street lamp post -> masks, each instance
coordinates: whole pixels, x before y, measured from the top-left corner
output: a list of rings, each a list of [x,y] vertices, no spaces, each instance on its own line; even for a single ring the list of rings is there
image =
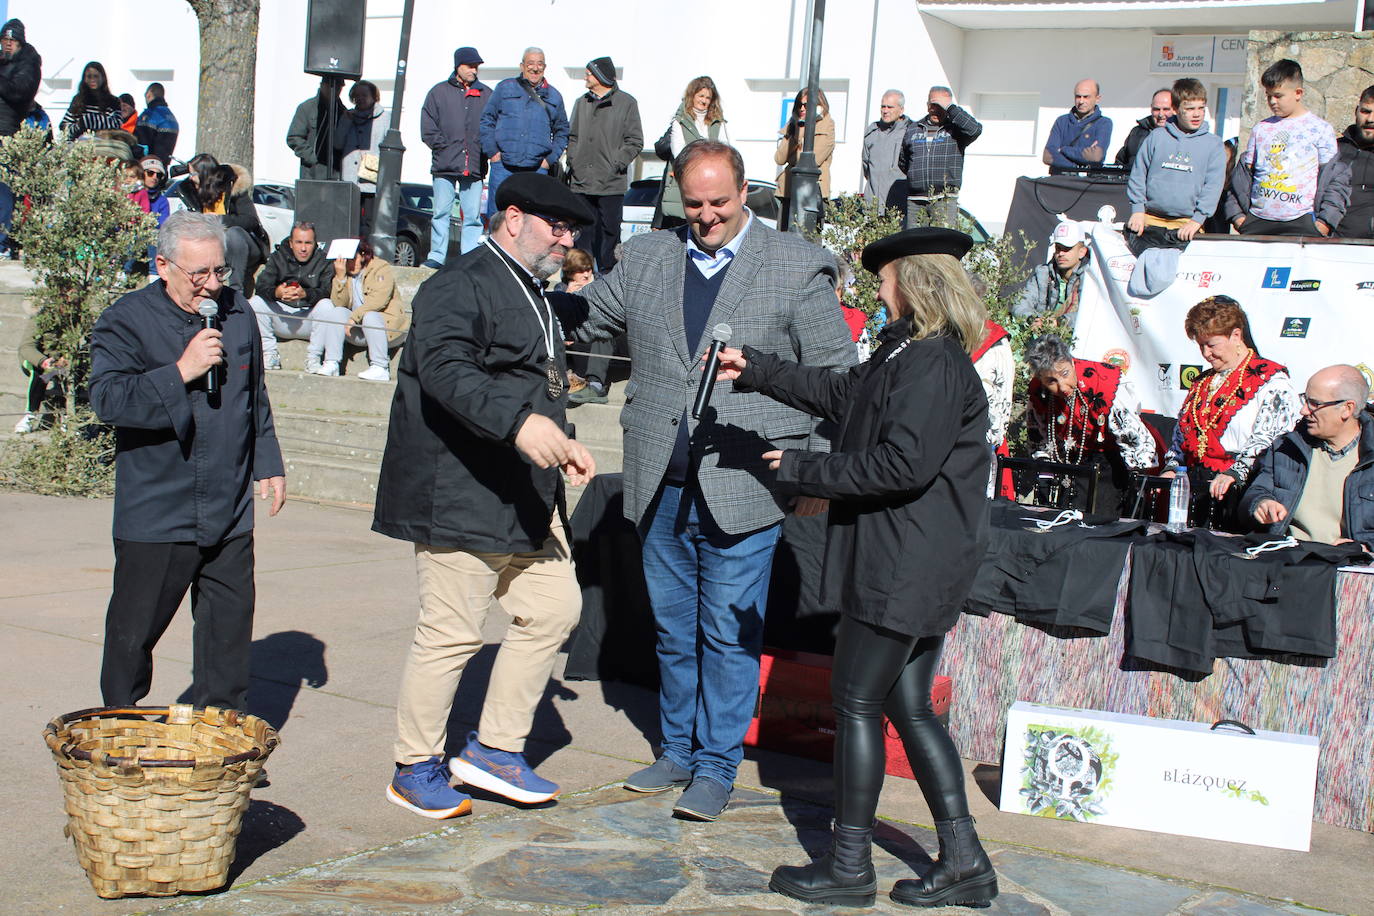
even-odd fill
[[[414,0],[404,0],[397,65],[393,94],[389,128],[379,146],[379,163],[371,239],[377,256],[388,262],[394,260],[399,194],[399,183],[405,148],[400,134],[400,122],[407,64]]]
[[[814,155],[815,129],[819,111],[818,96],[823,23],[825,11],[825,0],[807,0],[812,24],[810,50],[807,74],[807,118],[804,129],[802,150],[788,180],[790,201],[789,228],[792,232],[812,234],[819,228],[821,203],[820,170]]]

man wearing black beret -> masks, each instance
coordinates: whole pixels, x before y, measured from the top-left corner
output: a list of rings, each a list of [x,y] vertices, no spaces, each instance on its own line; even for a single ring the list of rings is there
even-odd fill
[[[580,616],[581,602],[566,534],[563,474],[576,486],[595,473],[591,454],[566,434],[566,361],[561,329],[543,295],[544,280],[559,269],[580,228],[594,218],[586,204],[554,178],[529,171],[512,175],[498,188],[495,205],[503,218],[488,240],[424,282],[414,298],[412,327],[401,360],[377,494],[373,530],[415,544],[421,609],[397,704],[396,772],[386,792],[390,801],[428,818],[448,818],[469,812],[470,798],[449,785],[449,772],[468,784],[527,805],[557,796],[559,786],[538,776],[523,758],[524,744],[559,650]],[[467,736],[466,747],[444,765],[448,718],[465,663],[483,646],[483,622],[493,600],[513,617],[495,659],[478,728]]]

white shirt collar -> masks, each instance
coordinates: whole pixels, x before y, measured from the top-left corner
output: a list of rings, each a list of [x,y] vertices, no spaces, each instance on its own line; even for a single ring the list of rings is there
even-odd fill
[[[754,216],[751,210],[745,207],[747,218],[745,223],[735,237],[720,247],[714,255],[709,254],[698,246],[689,229],[687,240],[687,248],[690,258],[701,267],[717,267],[733,259],[740,247],[754,220]]]

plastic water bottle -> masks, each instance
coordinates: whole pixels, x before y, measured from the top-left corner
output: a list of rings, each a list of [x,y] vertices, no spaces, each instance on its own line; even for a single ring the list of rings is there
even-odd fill
[[[1166,528],[1172,532],[1180,532],[1187,529],[1190,498],[1190,482],[1186,470],[1180,467],[1170,485],[1170,497],[1168,517]]]

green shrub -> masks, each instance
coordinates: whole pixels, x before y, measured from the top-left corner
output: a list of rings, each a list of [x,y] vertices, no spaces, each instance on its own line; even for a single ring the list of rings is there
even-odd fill
[[[34,276],[33,302],[41,352],[67,361],[66,398],[51,432],[35,435],[8,451],[6,479],[42,492],[100,495],[110,490],[112,473],[110,437],[83,403],[90,371],[89,335],[102,310],[147,278],[124,273],[125,262],[143,259],[156,234],[155,218],[140,211],[120,185],[123,179],[117,164],[91,157],[89,143],[49,142],[46,133],[26,128],[0,142],[0,172],[16,195],[15,220],[10,235],[22,246],[25,265]]]

